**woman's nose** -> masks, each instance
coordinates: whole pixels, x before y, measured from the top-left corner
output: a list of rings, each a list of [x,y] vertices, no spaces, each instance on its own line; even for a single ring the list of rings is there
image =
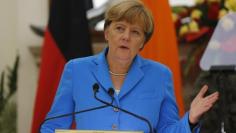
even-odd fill
[[[130,40],[131,35],[129,30],[125,30],[125,31],[122,36],[122,39],[128,41],[126,40]]]

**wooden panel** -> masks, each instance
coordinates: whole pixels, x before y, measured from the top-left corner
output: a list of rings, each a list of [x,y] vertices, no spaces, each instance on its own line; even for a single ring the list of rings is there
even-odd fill
[[[95,130],[56,130],[55,133],[144,133],[141,131],[109,131]]]

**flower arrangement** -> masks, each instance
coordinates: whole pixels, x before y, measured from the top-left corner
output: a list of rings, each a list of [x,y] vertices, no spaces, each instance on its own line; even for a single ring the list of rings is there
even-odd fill
[[[191,7],[173,7],[173,19],[176,27],[176,31],[179,41],[190,42],[196,41],[205,35],[208,35],[208,37],[211,35],[219,19],[226,15],[227,13],[236,11],[236,0],[195,0],[195,6]]]
[[[196,80],[201,72],[199,65],[203,54],[208,43],[219,20],[220,19],[227,14],[231,12],[236,12],[236,0],[195,0],[195,5],[190,7],[180,6],[172,7],[172,11],[173,19],[176,29],[176,33],[179,44],[180,61],[182,72],[183,81],[183,85],[193,85]]]

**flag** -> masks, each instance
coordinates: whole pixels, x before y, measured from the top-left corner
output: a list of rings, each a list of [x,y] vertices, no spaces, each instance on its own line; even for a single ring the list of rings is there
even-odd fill
[[[44,42],[43,44],[40,69],[38,85],[35,102],[34,113],[32,121],[31,133],[38,133],[40,123],[44,120],[46,115],[50,109],[53,100],[58,86],[61,74],[63,70],[64,65],[68,60],[79,57],[85,56],[92,55],[92,51],[89,32],[87,19],[86,18],[86,13],[83,0],[51,0],[50,10],[49,21],[44,37]]]
[[[177,41],[175,31],[174,24],[172,20],[171,13],[171,9],[169,5],[167,0],[143,0],[144,4],[150,9],[154,17],[154,20],[155,30],[151,39],[146,45],[144,49],[142,50],[141,55],[144,57],[149,58],[162,63],[166,65],[172,70],[173,74],[175,93],[177,102],[179,109],[179,113],[181,117],[184,113],[184,106],[182,96],[180,67],[178,55]]]

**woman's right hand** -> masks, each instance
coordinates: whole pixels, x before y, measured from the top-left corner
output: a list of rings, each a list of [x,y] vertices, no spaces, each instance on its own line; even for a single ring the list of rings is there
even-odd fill
[[[195,124],[198,123],[199,120],[204,113],[211,109],[211,108],[215,103],[218,100],[219,96],[219,92],[214,92],[214,93],[209,95],[205,97],[204,96],[208,89],[208,86],[206,85],[204,85],[201,89],[200,91],[194,99],[191,104],[189,114],[189,121],[191,124]]]

